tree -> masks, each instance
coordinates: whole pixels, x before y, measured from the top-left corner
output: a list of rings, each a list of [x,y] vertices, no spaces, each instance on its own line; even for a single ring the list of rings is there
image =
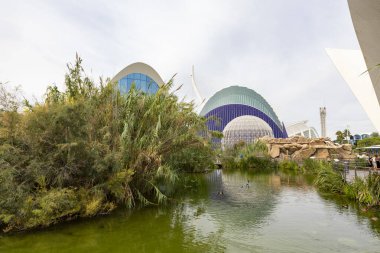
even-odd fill
[[[339,130],[340,131],[338,131],[335,133],[337,137],[337,141],[338,143],[342,143],[345,137],[343,132]]]
[[[347,140],[347,144],[351,136],[351,133],[349,129],[345,129],[343,132],[344,141],[345,140]]]
[[[357,147],[366,147],[374,145],[380,145],[380,137],[368,137],[370,138],[366,138],[358,141],[357,143]]]
[[[370,136],[373,137],[379,137],[379,133],[377,132],[373,132],[373,134],[372,132]]]

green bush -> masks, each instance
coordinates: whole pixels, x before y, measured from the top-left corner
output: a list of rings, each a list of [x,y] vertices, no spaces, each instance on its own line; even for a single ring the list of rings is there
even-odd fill
[[[279,163],[279,170],[286,173],[295,173],[302,172],[302,168],[299,166],[297,162],[289,160],[284,160]]]
[[[324,165],[320,167],[317,173],[315,181],[315,185],[319,188],[318,189],[324,192],[333,193],[342,193],[343,191],[344,181],[343,183],[342,177],[339,172],[335,172],[329,164],[324,164]]]
[[[245,169],[250,171],[259,173],[259,172],[263,173],[264,172],[270,173],[275,171],[277,167],[277,164],[267,157],[260,157],[250,156],[240,161],[240,167],[241,169]]]
[[[164,85],[154,94],[147,94],[132,87],[128,94],[122,95],[115,89],[116,85],[108,80],[97,86],[85,74],[81,65],[82,60],[77,56],[75,64],[68,66],[68,72],[65,77],[66,91],[61,91],[55,86],[48,87],[44,101],[31,106],[28,102],[22,112],[16,105],[20,104],[16,96],[9,96],[8,102],[0,102],[0,227],[6,231],[28,229],[52,224],[77,217],[86,217],[109,212],[119,205],[129,206],[164,203],[167,199],[168,190],[178,178],[180,173],[187,171],[200,171],[213,164],[213,154],[210,143],[211,134],[207,130],[205,118],[199,116],[194,110],[194,104],[181,101],[172,91],[173,80]],[[0,91],[4,88],[0,82]]]

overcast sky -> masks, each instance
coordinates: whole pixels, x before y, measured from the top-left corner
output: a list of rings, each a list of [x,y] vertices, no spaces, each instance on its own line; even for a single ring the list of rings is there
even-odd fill
[[[325,105],[327,109],[327,128],[329,136],[333,136],[336,130],[343,129],[348,125],[353,133],[373,132],[374,128],[365,113],[325,52],[325,48],[359,49],[346,0],[241,0],[225,1],[221,0],[125,1],[79,1],[75,0],[57,1],[34,1],[0,0],[1,11],[0,20],[0,81],[22,86],[27,97],[41,99],[48,84],[54,83],[62,87],[66,70],[66,63],[74,61],[76,51],[83,58],[86,72],[96,80],[98,76],[112,77],[128,64],[138,61],[144,62],[156,69],[165,81],[177,72],[176,83],[185,85],[179,94],[190,100],[196,98],[191,86],[191,66],[195,65],[196,82],[203,97],[208,98],[220,89],[233,85],[241,85],[256,90],[272,105],[281,121],[288,123],[307,119],[320,132],[319,107]]]

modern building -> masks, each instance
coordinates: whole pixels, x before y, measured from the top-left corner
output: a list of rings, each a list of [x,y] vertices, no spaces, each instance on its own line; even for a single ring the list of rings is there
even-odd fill
[[[223,131],[222,146],[224,148],[231,148],[236,144],[240,142],[248,143],[252,143],[258,138],[266,136],[273,137],[273,132],[270,126],[265,121],[258,117],[247,115],[241,116],[234,119],[227,124]]]
[[[362,140],[370,137],[370,135],[368,134],[353,134],[355,135],[351,135],[350,138],[350,142],[351,144],[356,145],[359,140]]]
[[[361,50],[326,49],[327,53],[344,79],[347,83],[356,97],[376,129],[380,133],[380,67],[376,67],[380,62],[380,0],[348,0],[348,3],[352,21],[360,46]]]
[[[307,125],[308,121],[307,120],[303,120],[305,121],[302,121],[287,125],[286,127],[286,131],[287,131],[289,137],[296,136],[302,136],[308,138],[318,138],[319,136],[317,131],[314,127],[310,127]]]
[[[238,130],[248,126],[254,127],[250,131],[248,135],[253,136],[261,137],[265,135],[273,136],[277,138],[284,138],[288,136],[284,125],[280,121],[273,109],[263,97],[255,91],[245,87],[237,86],[231,86],[217,92],[209,99],[201,110],[200,115],[204,116],[210,119],[207,124],[209,130],[218,131],[222,132],[226,129],[226,134],[232,134],[234,141],[238,142],[239,137],[242,141],[256,139],[249,137],[244,137],[245,132],[240,135]],[[253,116],[248,118],[247,117],[241,118],[234,122],[231,122],[235,119],[242,116]],[[272,132],[268,131],[269,128]]]
[[[120,92],[124,94],[128,92],[133,84],[134,84],[136,88],[145,92],[152,94],[156,93],[159,88],[164,84],[164,82],[158,73],[150,66],[144,63],[140,62],[135,63],[131,64],[126,67],[117,74],[111,81],[116,83],[117,81]]]

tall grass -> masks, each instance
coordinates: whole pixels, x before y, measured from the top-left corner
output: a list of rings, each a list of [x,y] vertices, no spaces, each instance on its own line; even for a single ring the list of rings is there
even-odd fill
[[[55,223],[80,217],[87,217],[110,212],[118,206],[157,205],[167,202],[173,187],[183,171],[199,171],[211,165],[213,161],[213,152],[210,147],[210,140],[204,119],[195,113],[193,104],[179,100],[172,90],[174,85],[172,80],[160,88],[156,94],[150,95],[142,92],[132,87],[128,94],[122,96],[115,88],[115,84],[102,80],[98,86],[86,75],[81,65],[82,60],[77,55],[76,62],[72,65],[68,65],[68,72],[65,77],[65,90],[61,91],[54,85],[47,89],[45,100],[34,105],[26,103],[24,108],[17,107],[21,104],[15,100],[18,96],[8,95],[0,82],[0,93],[5,95],[5,99],[0,104],[0,229],[7,231],[44,227]]]

